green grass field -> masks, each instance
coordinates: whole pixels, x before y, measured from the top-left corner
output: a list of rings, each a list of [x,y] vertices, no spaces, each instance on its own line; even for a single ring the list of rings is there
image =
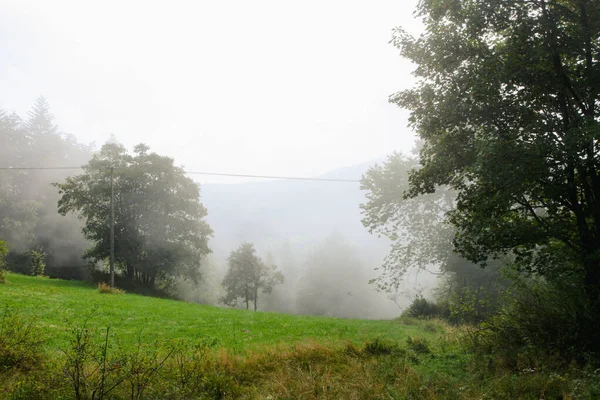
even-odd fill
[[[465,344],[461,336],[464,329],[453,328],[440,321],[415,320],[391,321],[359,320],[301,316],[228,309],[130,294],[101,294],[92,284],[7,274],[8,282],[0,285],[0,315],[18,316],[17,320],[3,319],[0,331],[0,399],[191,399],[462,399],[600,399],[600,386],[596,384],[597,372],[568,368],[545,367],[539,359],[517,356],[514,366],[501,356],[483,353]],[[4,321],[32,321],[33,343],[42,340],[42,348],[21,341],[22,327],[11,337]],[[81,353],[75,346],[73,326],[81,328],[85,325],[94,333],[93,341]],[[216,340],[216,348],[210,347],[205,353],[194,345],[207,338]],[[111,395],[98,396],[98,388],[106,383]],[[169,353],[173,343],[183,344],[182,353]],[[110,347],[107,343],[101,333],[110,326]],[[104,358],[98,358],[103,348],[109,349]],[[74,382],[79,382],[80,394],[76,395]],[[157,362],[166,355],[164,364]]]
[[[26,318],[35,318],[35,324],[48,335],[48,348],[61,347],[68,338],[68,324],[80,324],[93,313],[87,325],[94,328],[111,328],[111,332],[125,342],[137,340],[140,330],[146,342],[161,339],[182,339],[212,338],[217,339],[220,346],[237,350],[256,349],[266,345],[292,344],[304,341],[312,341],[323,344],[351,342],[357,344],[376,338],[385,338],[397,341],[404,341],[410,336],[423,336],[433,340],[441,333],[427,332],[416,326],[402,325],[394,321],[363,320],[300,316],[222,308],[131,294],[101,294],[90,283],[49,279],[8,274],[8,283],[0,286],[0,305],[8,306]]]

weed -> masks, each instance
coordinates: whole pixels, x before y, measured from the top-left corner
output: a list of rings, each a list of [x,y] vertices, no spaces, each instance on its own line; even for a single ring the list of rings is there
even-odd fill
[[[98,292],[104,294],[121,294],[125,293],[125,291],[121,289],[114,287],[112,287],[103,282],[99,282],[101,283],[98,283]]]
[[[0,369],[4,370],[17,369],[26,371],[31,370],[41,364],[43,357],[42,350],[43,340],[39,338],[39,332],[34,327],[35,319],[26,321],[6,306],[0,318]]]
[[[363,351],[367,354],[374,355],[388,355],[392,354],[397,353],[400,349],[397,343],[390,341],[377,338],[373,340],[366,343]]]
[[[176,391],[179,395],[188,398],[195,397],[203,392],[207,383],[205,376],[207,372],[207,368],[210,352],[217,342],[215,339],[201,339],[191,343],[180,339],[173,341],[170,345],[172,352],[172,358],[169,369],[175,372]]]
[[[413,338],[409,337],[408,336],[407,341],[408,348],[418,354],[430,354],[431,350],[426,340],[419,338]]]
[[[125,353],[123,369],[125,369],[125,379],[129,385],[130,399],[135,400],[142,399],[145,391],[166,362],[174,353],[176,349],[172,347],[161,354],[162,346],[158,343],[144,343],[142,336],[142,330],[138,335],[138,341],[133,351]]]

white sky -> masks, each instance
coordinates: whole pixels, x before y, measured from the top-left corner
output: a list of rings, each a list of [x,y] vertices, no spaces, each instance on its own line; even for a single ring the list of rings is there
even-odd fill
[[[418,0],[235,0],[225,1],[37,0],[0,0],[0,106],[23,115],[41,93],[47,98],[62,130],[74,134],[80,141],[101,144],[112,134],[129,147],[144,141],[153,150],[173,157],[189,170],[276,175],[315,176],[336,168],[364,162],[396,150],[409,151],[414,139],[407,126],[407,113],[388,103],[388,95],[411,84],[411,66],[389,42],[392,28],[399,25],[414,33],[420,28],[412,13]]]

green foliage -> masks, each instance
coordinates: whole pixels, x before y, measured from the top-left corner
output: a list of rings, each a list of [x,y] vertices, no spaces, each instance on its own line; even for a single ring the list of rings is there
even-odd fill
[[[116,267],[128,278],[152,287],[158,282],[180,277],[197,282],[200,278],[199,263],[202,257],[209,253],[208,239],[212,232],[204,217],[208,214],[200,201],[199,185],[186,176],[182,168],[175,166],[173,159],[148,152],[148,147],[142,144],[135,147],[133,156],[128,154],[123,146],[117,143],[107,143],[88,163],[83,174],[70,177],[63,184],[56,184],[62,197],[58,203],[58,212],[63,215],[74,212],[86,221],[82,233],[95,245],[86,253],[86,257],[97,262],[106,262],[110,253],[109,230],[111,191],[111,168],[114,168],[115,248]]]
[[[504,306],[499,313],[484,324],[484,329],[478,333],[478,342],[487,344],[490,351],[504,353],[513,358],[519,353],[545,353],[568,361],[573,359],[583,362],[600,360],[600,345],[598,341],[598,335],[596,315],[589,308],[581,283],[570,281],[556,282],[539,279],[519,279],[516,284],[505,296]]]
[[[418,161],[413,157],[407,157],[395,152],[381,165],[374,165],[364,175],[361,181],[361,189],[365,191],[367,202],[361,205],[362,223],[371,233],[389,238],[392,242],[391,250],[379,269],[380,275],[371,281],[376,284],[380,290],[391,292],[398,290],[405,274],[409,271],[429,270],[438,266],[443,271],[452,254],[452,237],[454,232],[451,226],[443,222],[444,214],[454,209],[455,194],[445,188],[440,188],[438,192],[417,198],[404,199],[403,195],[409,188],[409,172],[418,167]]]
[[[455,208],[456,194],[446,186],[438,187],[436,192],[416,197],[407,197],[403,196],[409,189],[409,179],[410,171],[420,168],[416,159],[393,153],[383,164],[371,167],[363,177],[360,185],[366,192],[367,203],[361,205],[364,226],[372,233],[385,236],[392,240],[391,250],[379,269],[380,275],[370,282],[377,284],[378,289],[392,293],[398,290],[407,271],[429,271],[443,275],[436,293],[438,301],[451,307],[452,313],[444,316],[456,323],[478,322],[493,313],[498,305],[494,299],[509,283],[500,274],[505,260],[490,260],[487,268],[483,269],[453,252],[452,239],[455,234],[455,229],[444,221],[445,216]]]
[[[31,270],[30,274],[33,276],[43,276],[46,267],[45,260],[45,253],[41,251],[34,250],[30,250],[28,253],[31,265]]]
[[[223,280],[222,285],[227,294],[222,299],[224,304],[231,306],[235,306],[240,298],[244,302],[247,310],[249,307],[249,301],[253,302],[255,312],[258,307],[258,296],[259,292],[266,293],[270,293],[275,285],[283,283],[284,279],[283,274],[276,270],[276,265],[267,265],[256,255],[256,251],[253,244],[249,243],[243,243],[239,248],[231,253],[228,260],[229,268]]]
[[[28,274],[32,271],[23,268],[27,263],[23,262],[28,249],[36,249],[46,253],[46,275],[73,278],[81,278],[83,274],[81,254],[88,245],[79,232],[81,227],[76,217],[62,218],[56,213],[57,190],[51,186],[52,181],[64,179],[70,173],[66,170],[21,170],[20,167],[62,167],[66,164],[76,166],[83,164],[88,160],[91,152],[89,147],[79,144],[73,136],[62,133],[55,124],[47,102],[40,96],[24,120],[15,114],[7,114],[0,111],[0,158],[4,167],[15,167],[15,169],[3,171],[0,177],[0,236],[11,244],[8,259],[9,269]],[[57,268],[66,266],[74,266],[67,268]]]
[[[0,240],[0,284],[5,283],[6,283],[6,279],[5,272],[6,263],[5,258],[8,253],[8,248],[6,244],[7,243],[2,240]]]
[[[439,318],[442,312],[442,308],[437,304],[433,301],[426,299],[422,297],[416,297],[412,302],[402,314],[403,317],[422,318]]]
[[[573,2],[539,1],[482,2],[458,1],[420,1],[417,12],[426,26],[419,39],[397,29],[393,41],[403,56],[415,63],[416,86],[391,96],[391,101],[411,112],[410,123],[422,141],[419,166],[410,173],[408,197],[429,196],[448,186],[456,195],[456,207],[445,215],[455,229],[454,248],[466,259],[484,266],[491,260],[509,254],[518,270],[545,278],[549,288],[562,286],[567,282],[574,286],[564,289],[560,303],[540,293],[519,300],[502,326],[516,330],[511,336],[530,340],[529,344],[564,349],[572,346],[559,342],[569,336],[556,330],[572,331],[573,336],[583,339],[577,350],[583,353],[599,348],[586,337],[600,330],[600,162],[597,144],[600,128],[598,106],[600,99],[600,45],[599,2],[588,0]],[[461,303],[472,313],[477,307],[472,291],[462,295]],[[533,301],[542,296],[548,303]]]
[[[0,373],[14,369],[28,371],[40,365],[42,361],[43,355],[42,346],[43,342],[40,338],[40,332],[34,327],[35,319],[27,321],[21,316],[15,313],[12,308],[5,306],[0,317]]]
[[[193,398],[202,394],[207,388],[210,393],[215,391],[214,384],[206,385],[210,381],[207,377],[209,370],[208,366],[210,361],[211,351],[218,342],[213,339],[201,339],[191,343],[184,340],[175,340],[171,344],[173,350],[172,354],[172,358],[174,366],[172,370],[175,374],[176,386],[175,391],[177,395],[186,398]]]
[[[598,72],[600,43],[596,39],[600,34],[600,3],[588,0],[576,2],[476,2],[461,0],[450,3],[446,1],[422,1],[418,11],[427,28],[418,40],[398,29],[393,41],[403,56],[416,63],[417,86],[391,96],[391,101],[411,111],[410,122],[424,143],[420,153],[420,168],[411,173],[409,197],[433,193],[439,185],[447,185],[457,192],[456,209],[448,214],[449,220],[458,230],[453,243],[461,254],[473,262],[484,263],[491,258],[512,252],[519,268],[555,280],[561,280],[570,275],[579,275],[591,308],[600,316],[600,256],[599,159],[596,142],[600,129],[600,118],[597,111],[600,91]]]
[[[68,347],[64,351],[64,363],[62,370],[72,389],[72,395],[76,400],[93,399],[104,399],[126,379],[122,366],[124,362],[124,356],[109,354],[112,346],[109,342],[111,329],[107,328],[102,336],[96,337],[94,330],[90,330],[87,325],[89,318],[93,317],[93,312],[84,320],[82,325],[70,325],[71,340]]]
[[[0,373],[1,397],[17,399],[114,398],[167,398],[172,400],[195,398],[287,398],[303,393],[312,398],[362,398],[467,399],[562,398],[595,399],[598,392],[598,371],[553,363],[541,356],[529,359],[523,354],[516,369],[504,364],[502,354],[481,356],[460,345],[458,333],[437,321],[415,321],[419,325],[408,326],[392,321],[364,321],[345,319],[315,318],[269,313],[252,313],[124,294],[107,302],[90,286],[80,283],[11,275],[11,281],[0,293],[0,298],[5,293],[20,304],[21,321],[33,310],[39,313],[38,325],[52,328],[57,336],[46,342],[47,353],[38,348],[42,362],[29,370],[12,369],[9,374]],[[233,351],[236,344],[229,335],[235,325],[235,334],[248,327],[260,341],[243,353]],[[440,324],[442,331],[435,335],[423,328],[433,323]],[[56,311],[39,305],[58,303]],[[106,325],[116,320],[123,321],[109,330]],[[145,321],[134,318],[143,311],[147,314]],[[93,303],[100,304],[94,314],[89,311]],[[205,336],[210,332],[221,339],[216,341]],[[249,335],[242,338],[245,345],[253,340]],[[26,286],[23,294],[16,291],[18,285]],[[65,316],[73,322],[65,329]],[[186,323],[193,329],[185,332]]]
[[[425,340],[418,338],[414,338],[409,337],[407,340],[408,349],[413,351],[418,354],[430,354],[431,350],[428,344]]]
[[[455,291],[441,304],[444,309],[443,318],[449,322],[455,324],[476,324],[484,321],[496,313],[500,303],[497,292],[489,292],[483,287],[475,288],[469,287],[465,287]]]
[[[370,355],[387,355],[401,352],[401,350],[397,343],[392,341],[375,338],[374,340],[366,342],[364,346],[363,352]]]

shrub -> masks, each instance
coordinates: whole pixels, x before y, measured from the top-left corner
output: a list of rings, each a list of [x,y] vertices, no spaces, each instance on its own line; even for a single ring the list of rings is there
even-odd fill
[[[202,393],[205,388],[207,368],[209,355],[211,350],[218,342],[214,339],[201,339],[191,343],[180,339],[172,341],[171,345],[172,353],[172,359],[168,369],[175,375],[175,385],[178,395],[185,398],[195,398]]]
[[[6,283],[6,278],[4,269],[5,267],[5,257],[8,253],[8,249],[5,241],[0,240],[0,284],[5,283]]]
[[[402,314],[403,317],[422,318],[438,318],[441,314],[441,307],[434,302],[426,299],[422,297],[417,297],[410,305]]]
[[[600,330],[600,321],[596,318],[597,312],[587,301],[585,294],[578,289],[582,286],[572,281],[578,278],[572,277],[553,282],[539,279],[534,279],[517,281],[513,289],[505,294],[505,305],[498,314],[484,323],[481,328],[470,335],[468,342],[474,346],[476,350],[493,351],[499,352],[515,366],[524,358],[536,358],[541,353],[548,356],[559,357],[565,361],[576,360],[583,363],[593,360],[600,361],[600,345],[597,334]]]
[[[401,351],[397,343],[388,340],[384,340],[377,338],[373,340],[365,343],[364,353],[371,355],[388,355],[397,353]]]
[[[489,291],[482,287],[476,288],[468,287],[464,287],[454,292],[448,296],[447,300],[440,304],[441,310],[441,317],[448,322],[452,324],[477,324],[482,322],[494,315],[498,310],[497,300],[492,297],[497,296],[498,292]]]
[[[121,289],[115,287],[111,287],[111,286],[101,281],[98,285],[98,289],[99,293],[104,294],[121,294],[125,293],[125,291]]]
[[[432,352],[431,351],[428,344],[424,339],[407,337],[407,343],[409,350],[411,350],[418,354],[429,354]]]
[[[34,327],[35,320],[26,321],[6,306],[0,318],[0,368],[5,370],[16,369],[27,371],[32,369],[40,365],[42,361],[42,348],[43,340],[39,339],[39,334]]]
[[[33,276],[43,276],[45,271],[45,253],[41,251],[34,250],[30,250],[28,253],[30,261],[31,269],[30,274]]]

